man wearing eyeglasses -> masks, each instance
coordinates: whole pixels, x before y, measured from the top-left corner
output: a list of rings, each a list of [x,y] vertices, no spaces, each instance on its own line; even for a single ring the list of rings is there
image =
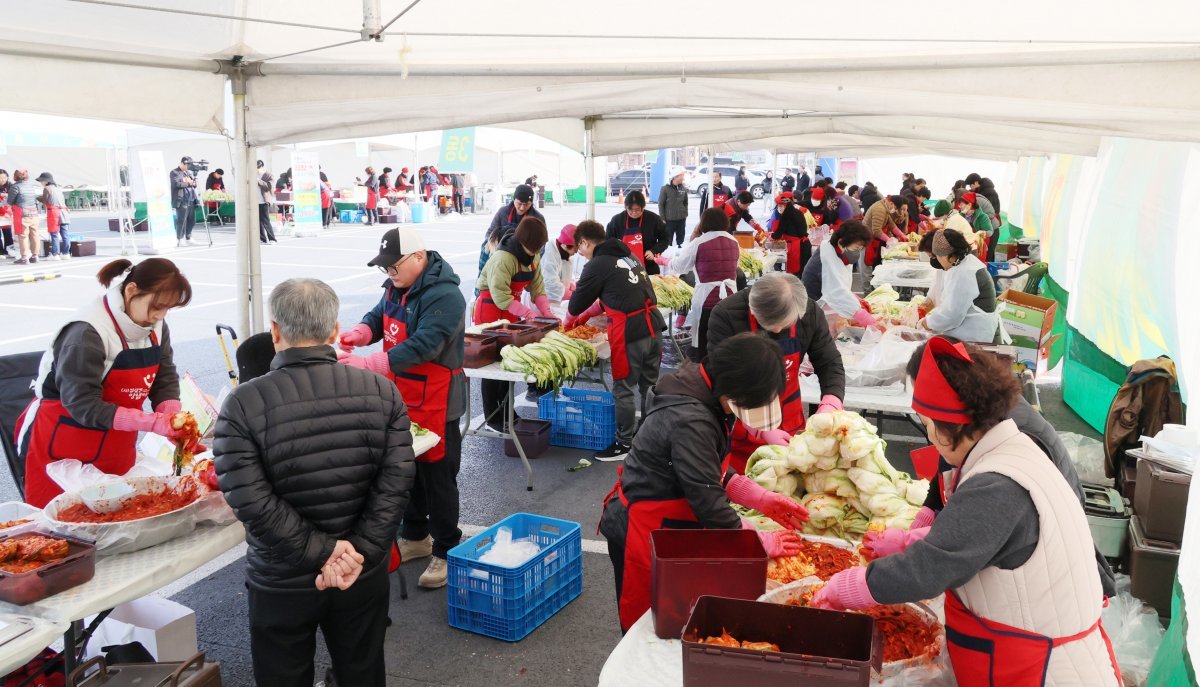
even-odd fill
[[[400,529],[399,550],[402,561],[433,555],[418,584],[425,588],[440,588],[447,584],[446,552],[460,542],[458,477],[462,439],[458,422],[465,411],[465,379],[463,374],[465,301],[459,287],[460,279],[437,251],[427,251],[421,237],[414,228],[389,229],[382,237],[379,254],[369,262],[387,275],[381,300],[359,323],[340,336],[340,362],[374,371],[395,381],[413,422],[440,435],[440,444],[417,458],[417,477]],[[383,350],[363,356],[350,355],[351,350],[383,339]]]

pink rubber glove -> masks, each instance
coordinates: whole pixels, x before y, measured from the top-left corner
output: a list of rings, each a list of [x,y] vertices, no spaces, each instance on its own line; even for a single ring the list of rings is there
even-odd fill
[[[838,573],[829,579],[825,586],[816,593],[810,603],[811,607],[833,610],[859,610],[879,605],[872,596],[866,581],[867,567],[855,567]]]
[[[912,544],[925,538],[929,531],[930,527],[921,527],[908,530],[904,530],[897,528],[889,528],[882,532],[867,532],[863,538],[863,547],[868,558],[872,560],[903,552]]]
[[[802,550],[802,540],[796,533],[788,530],[776,531],[759,531],[749,522],[743,519],[741,528],[755,531],[768,557],[775,558],[798,555]]]
[[[171,416],[163,413],[145,413],[137,409],[120,407],[115,411],[113,429],[124,431],[134,431],[151,432],[169,438],[174,438],[180,433],[171,427]]]
[[[936,517],[936,512],[928,507],[922,507],[918,512],[917,516],[915,517],[910,529],[922,528],[926,528],[932,525]]]
[[[781,429],[776,429],[763,432],[759,432],[747,427],[747,435],[753,440],[766,445],[789,446],[792,435]]]
[[[383,351],[379,351],[365,356],[359,356],[347,354],[343,357],[339,355],[339,362],[350,366],[371,371],[381,375],[387,375],[390,370],[390,366],[387,352]]]
[[[537,297],[534,302],[538,310],[543,317],[550,318],[556,318],[551,308],[549,297],[544,294]]]
[[[161,402],[155,409],[155,412],[163,414],[169,417],[182,410],[182,406],[180,401],[176,399],[172,399]]]
[[[519,301],[514,299],[506,311],[518,319],[523,319],[535,317],[536,315],[534,310],[526,306]]]
[[[785,528],[791,530],[800,530],[809,517],[808,511],[802,506],[789,497],[771,492],[760,486],[753,480],[742,475],[734,475],[726,485],[726,494],[732,502],[759,511]]]
[[[665,266],[669,265],[671,259],[665,256],[661,255],[657,255],[652,261],[661,266]]]
[[[874,327],[878,326],[877,319],[869,312],[865,309],[860,309],[851,318],[854,323],[865,328]]]
[[[843,409],[843,405],[842,400],[835,396],[830,394],[827,394],[822,397],[819,405],[816,414],[820,414]]]
[[[356,325],[352,328],[342,333],[339,339],[339,346],[344,351],[350,351],[357,347],[369,345],[373,338],[373,333],[370,327],[365,324],[361,323]]]
[[[575,290],[576,283],[572,280],[565,285],[564,290],[563,300],[569,300],[573,294]]]
[[[600,301],[598,300],[583,312],[576,316],[572,316],[568,315],[568,319],[564,324],[569,327],[578,325],[582,325],[594,317],[598,316],[603,313],[603,307]]]

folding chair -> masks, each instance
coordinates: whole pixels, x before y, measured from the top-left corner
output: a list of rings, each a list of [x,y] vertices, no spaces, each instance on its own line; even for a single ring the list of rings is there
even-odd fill
[[[18,418],[25,410],[34,397],[31,384],[37,375],[42,355],[41,351],[9,355],[0,357],[0,445],[19,492],[24,495],[25,462],[23,453],[17,451],[15,427]]]

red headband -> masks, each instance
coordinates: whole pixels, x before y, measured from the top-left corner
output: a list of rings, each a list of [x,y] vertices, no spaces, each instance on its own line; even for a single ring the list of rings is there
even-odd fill
[[[953,344],[943,337],[934,337],[927,343],[915,383],[912,405],[913,410],[920,414],[939,421],[956,424],[970,424],[972,418],[958,394],[947,381],[937,364],[935,354],[948,355],[969,363],[974,362],[961,342]]]

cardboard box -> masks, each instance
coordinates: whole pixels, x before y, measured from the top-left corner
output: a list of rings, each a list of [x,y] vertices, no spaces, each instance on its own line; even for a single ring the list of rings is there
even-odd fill
[[[139,642],[159,661],[181,661],[189,659],[197,653],[197,641],[196,618],[194,611],[173,601],[154,597],[144,597],[116,607],[99,627],[88,645],[88,656],[103,654],[102,647]]]
[[[1058,305],[1054,300],[1008,289],[998,297],[1002,327],[1012,339],[1011,345],[1016,353],[1016,362],[1024,365],[1036,375],[1039,360],[1052,342],[1051,332]]]

